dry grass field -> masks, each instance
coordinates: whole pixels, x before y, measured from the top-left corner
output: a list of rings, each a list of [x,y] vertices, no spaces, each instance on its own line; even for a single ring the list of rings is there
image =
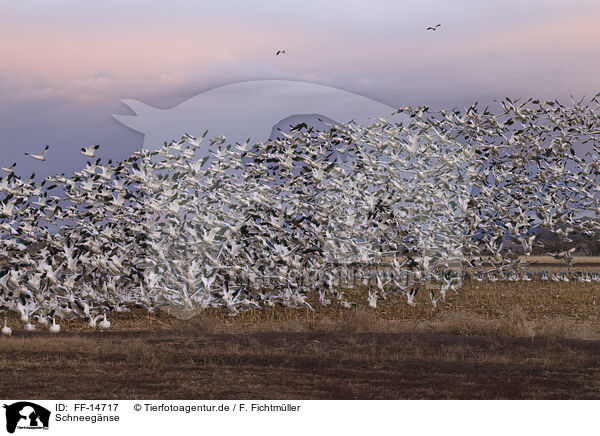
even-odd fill
[[[377,310],[367,309],[366,290],[346,290],[347,299],[358,304],[354,309],[341,309],[335,301],[325,309],[309,298],[315,310],[282,308],[252,310],[232,318],[224,311],[204,311],[186,321],[161,312],[151,317],[139,309],[111,316],[111,331],[90,331],[82,321],[61,321],[61,334],[54,336],[45,331],[29,333],[15,329],[11,338],[0,337],[0,395],[7,398],[62,399],[362,399],[600,399],[600,284],[550,281],[486,283],[468,281],[457,295],[449,295],[446,302],[433,307],[424,288],[415,297],[417,307],[409,307],[403,297],[379,300]],[[8,321],[17,327],[16,318]]]
[[[520,256],[519,259],[527,262],[533,265],[538,264],[554,264],[558,265],[561,264],[561,260],[559,260],[549,255],[533,255],[529,256]],[[572,265],[593,264],[600,267],[600,256],[573,256]]]
[[[519,259],[522,264],[530,271],[535,271],[543,269],[549,272],[549,273],[562,271],[566,272],[570,270],[572,271],[576,271],[600,273],[600,257],[596,256],[574,256],[570,268],[560,260],[548,255],[539,255],[537,256],[520,256]]]

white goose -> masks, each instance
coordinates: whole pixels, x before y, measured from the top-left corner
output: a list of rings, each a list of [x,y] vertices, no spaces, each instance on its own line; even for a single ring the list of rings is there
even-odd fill
[[[373,309],[375,309],[377,306],[377,291],[373,292],[369,290],[369,294],[367,299],[369,307]]]
[[[7,326],[7,320],[5,317],[5,320],[3,328],[1,330],[1,334],[5,336],[11,336],[12,332],[12,330],[11,328]]]
[[[25,153],[25,155],[29,156],[37,160],[44,161],[45,161],[45,154],[49,147],[50,146],[46,145],[43,151],[38,155],[34,155],[29,153]]]
[[[55,323],[55,317],[53,314],[52,319],[52,324],[49,328],[49,332],[55,334],[59,333],[60,331],[60,325]]]
[[[94,317],[93,318],[90,314],[89,317],[88,327],[96,329],[97,325],[98,320],[103,318],[103,315],[101,314]]]
[[[87,148],[81,148],[81,152],[80,153],[85,156],[90,158],[94,157],[95,150],[96,151],[99,147],[99,145],[94,145]]]
[[[111,324],[108,320],[106,316],[106,312],[105,311],[103,315],[103,319],[98,325],[98,326],[101,330],[105,330],[109,329]]]
[[[49,322],[47,317],[40,315],[34,315],[34,318],[36,318],[38,323],[44,326],[48,326]]]

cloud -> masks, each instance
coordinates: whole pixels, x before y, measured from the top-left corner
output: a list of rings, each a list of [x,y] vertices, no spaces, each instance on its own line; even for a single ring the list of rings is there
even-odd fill
[[[437,12],[443,24],[440,32],[426,32],[422,27],[435,17],[416,1],[397,4],[380,1],[367,8],[358,2],[344,8],[340,2],[334,2],[314,12],[309,5],[298,11],[298,22],[292,23],[287,2],[268,10],[261,4],[255,7],[236,3],[238,13],[254,10],[245,22],[236,13],[226,16],[222,8],[212,6],[197,18],[189,13],[195,7],[179,1],[168,14],[159,4],[152,14],[138,3],[140,16],[130,16],[128,21],[116,15],[117,2],[108,2],[106,11],[100,11],[96,3],[86,8],[65,2],[82,13],[89,27],[81,28],[69,11],[63,17],[72,26],[59,26],[49,23],[22,22],[1,30],[11,38],[0,38],[0,57],[7,60],[0,74],[0,87],[9,101],[63,98],[86,104],[108,99],[134,98],[159,100],[174,104],[177,96],[183,98],[212,86],[244,80],[278,78],[313,80],[319,83],[350,88],[354,91],[382,92],[400,96],[418,89],[429,89],[431,94],[444,94],[469,92],[473,95],[486,89],[530,91],[571,87],[574,93],[594,84],[598,60],[590,54],[600,36],[595,24],[598,19],[597,8],[589,6],[588,14],[569,12],[555,2],[535,15],[534,6],[508,2],[502,10],[474,2],[461,2],[470,7],[459,13],[442,4]],[[146,26],[163,13],[166,21],[160,26]],[[12,18],[23,17],[30,9],[20,5]],[[287,56],[274,56],[274,51],[281,48],[287,49]],[[102,27],[96,23],[110,22],[114,26]],[[566,84],[560,74],[570,76]],[[181,21],[176,25],[171,22],[176,18]],[[90,19],[98,14],[97,22]]]

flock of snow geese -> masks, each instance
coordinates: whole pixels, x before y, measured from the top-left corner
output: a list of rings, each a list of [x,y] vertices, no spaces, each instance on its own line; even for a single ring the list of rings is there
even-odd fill
[[[401,294],[411,306],[420,283],[435,283],[429,295],[433,305],[462,284],[461,268],[469,267],[475,280],[532,279],[516,272],[521,254],[529,254],[541,243],[536,238],[542,228],[567,242],[574,231],[596,238],[598,222],[579,219],[581,215],[600,215],[598,140],[600,129],[596,98],[584,106],[582,100],[566,107],[556,101],[503,101],[497,114],[474,105],[464,110],[431,111],[426,107],[401,107],[405,122],[394,122],[395,113],[364,126],[351,122],[320,131],[301,123],[275,140],[229,144],[225,137],[185,137],[155,150],[139,149],[123,162],[103,162],[95,157],[98,145],[80,150],[88,164],[70,177],[56,175],[39,182],[17,176],[15,164],[5,168],[0,183],[0,310],[17,312],[26,331],[42,326],[54,334],[60,332],[59,319],[83,319],[90,328],[109,329],[107,313],[125,311],[136,305],[152,312],[160,308],[184,319],[205,308],[221,308],[234,315],[242,311],[278,306],[314,309],[306,299],[313,292],[321,305],[336,303],[348,308],[357,305],[344,295],[343,288],[360,286],[370,307],[376,308],[378,299]],[[551,254],[569,264],[573,249]],[[48,145],[39,155],[29,154],[32,159],[45,160]],[[523,250],[507,249],[507,241],[518,242]],[[598,280],[598,275],[581,274],[582,281]],[[12,334],[5,318],[2,335]]]

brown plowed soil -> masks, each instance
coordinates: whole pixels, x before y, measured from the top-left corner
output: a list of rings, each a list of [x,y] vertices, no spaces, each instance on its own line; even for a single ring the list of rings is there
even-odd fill
[[[11,338],[0,338],[0,397],[26,399],[382,399],[600,399],[600,341],[486,336],[467,336],[427,333],[358,333],[322,331],[299,332],[211,333],[173,328],[161,330],[65,333],[55,337],[45,332],[29,333],[17,330]]]

